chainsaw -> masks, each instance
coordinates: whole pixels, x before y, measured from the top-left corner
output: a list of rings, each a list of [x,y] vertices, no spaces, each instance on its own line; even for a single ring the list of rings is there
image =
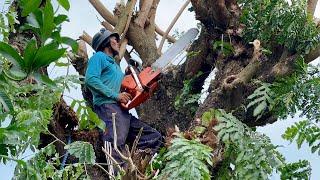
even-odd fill
[[[165,70],[168,65],[174,60],[176,56],[184,50],[186,50],[195,38],[199,32],[197,28],[193,28],[189,30],[177,41],[159,58],[149,67],[144,68],[139,70],[134,67],[137,67],[137,61],[130,59],[128,63],[128,67],[131,74],[125,76],[122,82],[121,87],[121,91],[129,93],[133,98],[125,104],[123,103],[120,105],[125,109],[131,109],[136,107],[151,97],[153,93],[157,90],[159,80],[161,75]]]

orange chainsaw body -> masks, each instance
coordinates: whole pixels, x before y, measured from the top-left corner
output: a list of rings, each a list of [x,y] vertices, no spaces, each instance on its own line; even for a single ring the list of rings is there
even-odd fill
[[[122,107],[129,110],[136,107],[151,97],[151,96],[157,88],[158,86],[158,81],[161,74],[161,70],[159,69],[155,70],[151,67],[145,67],[138,75],[137,73],[140,82],[142,86],[142,89],[139,88],[133,76],[133,74],[126,75],[123,80],[121,86],[121,91],[129,93],[132,97],[132,99],[126,104],[121,104]]]

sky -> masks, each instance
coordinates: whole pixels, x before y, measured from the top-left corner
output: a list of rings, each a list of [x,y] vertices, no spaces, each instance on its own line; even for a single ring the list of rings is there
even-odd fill
[[[297,149],[297,145],[294,143],[291,144],[281,138],[281,134],[284,133],[285,129],[302,118],[294,117],[279,121],[273,124],[258,128],[258,131],[264,133],[270,137],[272,142],[276,145],[281,145],[279,152],[283,153],[288,162],[294,162],[300,159],[305,159],[309,160],[313,168],[311,178],[313,180],[320,179],[320,172],[316,170],[320,168],[320,157],[315,154],[311,154],[310,149],[307,144],[303,144],[300,150]],[[84,30],[92,36],[101,28],[99,20],[103,20],[87,0],[70,0],[71,6],[69,12],[63,12],[69,15],[70,22],[63,24],[62,33],[77,40]],[[161,0],[157,10],[156,22],[161,29],[165,30],[169,25],[175,14],[186,1],[181,0]],[[171,31],[177,29],[181,32],[196,26],[197,22],[195,19],[194,14],[186,10],[185,10]],[[12,179],[15,163],[10,163],[6,165],[0,165],[0,171],[1,175],[0,180]],[[51,64],[48,69],[50,73],[50,77],[53,78],[66,74],[66,68],[53,67]],[[71,92],[65,92],[65,100],[70,103],[71,101],[70,97],[77,99],[82,99],[80,88],[71,90]],[[110,11],[112,11],[116,1],[105,0],[101,0]],[[319,2],[316,11],[316,17],[320,18],[320,4]],[[89,46],[87,46],[89,56],[91,56],[93,52]],[[71,67],[70,74],[77,74],[75,70]],[[279,176],[275,174],[270,179],[279,179]],[[0,0],[0,9],[3,5],[3,0]],[[32,154],[32,152],[26,152],[26,156]],[[123,68],[126,62],[121,62]],[[58,10],[62,12],[62,9]]]

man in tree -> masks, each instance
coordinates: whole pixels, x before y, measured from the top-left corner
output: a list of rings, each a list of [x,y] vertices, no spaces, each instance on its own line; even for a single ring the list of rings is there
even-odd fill
[[[92,43],[92,47],[96,52],[89,60],[85,78],[85,83],[89,88],[93,95],[94,110],[97,114],[106,124],[106,129],[102,135],[102,140],[104,141],[113,142],[114,136],[113,137],[112,113],[116,113],[117,146],[118,145],[121,151],[124,147],[126,142],[133,142],[140,129],[143,128],[142,134],[137,146],[140,149],[150,148],[154,154],[158,150],[162,142],[162,137],[160,133],[130,114],[128,111],[121,108],[120,103],[127,103],[132,98],[131,95],[125,92],[120,92],[121,83],[123,79],[124,75],[114,58],[119,52],[119,34],[111,32],[105,29],[101,29],[93,38]],[[118,160],[120,160],[119,156],[114,151],[112,155]]]

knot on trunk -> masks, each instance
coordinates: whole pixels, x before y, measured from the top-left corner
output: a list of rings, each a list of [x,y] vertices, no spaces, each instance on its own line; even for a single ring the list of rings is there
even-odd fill
[[[239,84],[241,84],[241,82],[240,78],[236,75],[232,75],[228,76],[224,79],[223,84],[223,89],[226,90],[231,90],[237,87],[238,87]]]

